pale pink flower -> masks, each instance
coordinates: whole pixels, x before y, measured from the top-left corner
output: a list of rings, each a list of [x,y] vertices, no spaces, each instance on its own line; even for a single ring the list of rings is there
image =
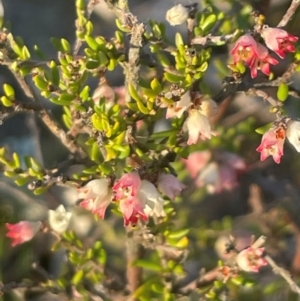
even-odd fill
[[[32,239],[35,235],[40,229],[42,223],[38,221],[39,222],[20,221],[19,223],[13,224],[6,223],[6,227],[8,230],[6,236],[12,239],[12,245],[13,247],[19,244],[21,244]]]
[[[112,199],[112,191],[108,184],[108,181],[105,179],[96,179],[89,182],[83,187],[78,189],[79,195],[78,193],[78,198],[84,200],[80,204],[80,206],[88,210],[97,215],[102,219],[104,218],[105,212]]]
[[[208,96],[204,96],[201,100],[200,108],[199,109],[200,113],[208,117],[211,117],[217,114],[218,112],[218,106],[216,102],[209,97]]]
[[[285,138],[285,130],[282,128],[274,129],[276,128],[272,128],[266,132],[262,137],[262,139],[261,143],[256,150],[257,151],[261,153],[260,158],[261,161],[264,161],[268,156],[272,156],[275,162],[278,164],[280,163],[281,157],[283,154],[283,149]]]
[[[187,119],[186,118],[185,126],[188,132],[189,138],[187,142],[188,145],[196,144],[199,140],[200,139],[204,140],[207,139],[211,139],[212,132],[208,117],[200,113],[200,111],[196,109],[192,109],[189,111],[189,115]]]
[[[96,88],[94,92],[92,97],[94,102],[98,105],[99,105],[101,99],[104,98],[106,103],[109,106],[106,108],[109,108],[113,106],[115,98],[115,92],[113,88],[111,87],[105,82]]]
[[[184,162],[188,171],[189,171],[190,175],[191,178],[195,178],[197,177],[199,173],[210,160],[212,155],[210,151],[204,150],[206,151],[199,151],[191,153],[187,159],[183,159]]]
[[[249,65],[251,73],[251,77],[254,78],[257,76],[257,70],[259,70],[263,73],[268,76],[270,75],[270,64],[273,65],[277,65],[278,61],[271,56],[268,51],[266,47],[259,43],[257,43],[257,46],[255,50],[254,49],[255,55],[252,61],[250,65]]]
[[[289,52],[293,52],[295,51],[295,47],[293,43],[297,41],[298,39],[299,38],[290,34],[286,31],[280,28],[272,28],[265,25],[262,30],[261,35],[263,38],[268,48],[276,53],[280,58],[284,58],[286,53]]]
[[[142,184],[139,191],[137,196],[141,204],[143,204],[144,210],[147,216],[165,217],[164,207],[163,209],[164,200],[163,199],[154,185],[150,182],[146,180],[142,180]]]
[[[165,195],[172,200],[174,200],[176,196],[180,195],[181,191],[187,187],[183,184],[173,175],[172,174],[160,173],[158,177],[157,185],[158,189],[161,193]]]
[[[294,146],[298,153],[299,151],[300,153],[300,121],[290,121],[288,124],[287,130],[286,132],[286,136],[289,142]]]
[[[238,253],[236,260],[237,264],[241,270],[248,272],[258,272],[261,267],[267,265],[267,261],[263,258],[264,250],[264,248],[259,248],[249,247],[245,249]]]
[[[167,109],[166,115],[166,119],[172,118],[175,117],[180,118],[183,114],[191,105],[191,100],[190,93],[189,91],[182,95],[180,100],[169,105]]]

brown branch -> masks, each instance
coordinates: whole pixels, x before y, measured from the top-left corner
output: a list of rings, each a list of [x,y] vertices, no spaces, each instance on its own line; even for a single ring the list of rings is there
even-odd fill
[[[267,256],[264,257],[265,259],[272,268],[274,274],[277,274],[281,276],[288,284],[293,292],[298,293],[296,294],[300,295],[300,288],[295,282],[289,272],[283,268],[279,267],[276,263],[271,257],[267,255]]]
[[[210,34],[206,36],[202,37],[203,36],[195,37],[193,40],[192,38],[191,44],[195,44],[204,46],[211,45],[218,45],[223,44],[227,42],[233,38],[238,34],[238,30],[237,29],[234,33],[226,35],[220,36],[213,36]]]
[[[281,20],[278,24],[277,27],[283,27],[287,25],[287,24],[291,19],[295,13],[297,9],[300,4],[300,0],[292,0],[291,4],[290,6]]]

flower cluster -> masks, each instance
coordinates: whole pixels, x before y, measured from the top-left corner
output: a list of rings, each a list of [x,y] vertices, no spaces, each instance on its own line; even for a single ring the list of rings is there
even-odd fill
[[[265,25],[261,29],[260,33],[266,45],[266,46],[256,41],[251,34],[246,34],[240,37],[235,44],[231,52],[234,61],[234,65],[239,63],[243,63],[250,68],[251,76],[252,78],[256,77],[259,69],[263,73],[268,76],[270,75],[270,65],[275,65],[279,62],[269,54],[268,48],[277,54],[281,59],[284,58],[287,52],[295,52],[295,47],[293,43],[299,39],[297,37],[290,34],[284,30],[279,28],[272,28]]]
[[[267,157],[272,156],[274,161],[279,164],[284,153],[283,150],[285,139],[287,138],[289,141],[295,148],[300,153],[300,121],[292,120],[288,118],[284,118],[274,124],[275,125],[263,134],[261,143],[256,150],[261,153],[260,158],[263,162]]]
[[[212,161],[212,155],[210,151],[199,151],[191,154],[184,162],[189,172],[191,177],[195,180],[195,184],[199,187],[206,187],[209,193],[219,193],[224,190],[230,190],[236,186],[238,182],[238,174],[246,169],[246,165],[243,159],[236,155],[232,153],[221,151],[215,153]]]
[[[210,118],[218,112],[218,107],[215,101],[210,98],[206,96],[201,95],[197,93],[191,96],[189,91],[181,96],[180,100],[168,106],[166,114],[166,119],[175,117],[180,118],[186,110],[188,112],[188,116],[185,122],[183,127],[183,131],[188,132],[189,137],[187,143],[189,145],[196,144],[200,139],[202,140],[211,139],[212,136],[217,134],[211,129]]]
[[[176,177],[170,174],[162,173],[158,175],[157,188],[150,181],[140,178],[139,173],[134,171],[123,175],[110,189],[107,179],[94,179],[78,190],[78,197],[83,200],[79,205],[98,215],[102,220],[104,217],[106,209],[111,202],[116,202],[119,204],[119,208],[124,218],[124,225],[135,224],[137,223],[139,219],[147,221],[150,216],[154,216],[161,217],[165,216],[164,207],[163,209],[164,201],[161,193],[173,200],[185,187]]]

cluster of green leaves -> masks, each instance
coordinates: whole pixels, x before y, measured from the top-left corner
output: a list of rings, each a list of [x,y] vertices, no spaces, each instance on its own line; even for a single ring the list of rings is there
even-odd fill
[[[107,259],[107,255],[100,240],[96,242],[90,247],[86,247],[78,237],[71,231],[64,233],[60,240],[54,244],[52,250],[56,251],[62,248],[67,249],[67,261],[62,269],[60,277],[54,280],[49,280],[44,286],[52,289],[57,288],[61,291],[67,291],[70,285],[74,286],[79,293],[82,294],[82,298],[84,299],[88,297],[88,293],[84,286],[91,284],[98,285],[104,278],[104,267]]]
[[[17,153],[13,153],[12,155],[8,154],[4,147],[0,149],[0,161],[4,168],[4,175],[8,177],[13,179],[18,186],[22,186],[30,182],[36,181],[40,181],[41,185],[43,183],[43,180],[46,173],[42,166],[32,157],[24,156],[23,161],[22,161]],[[33,190],[34,195],[39,195],[45,192],[49,187],[47,186],[43,186],[37,187]]]

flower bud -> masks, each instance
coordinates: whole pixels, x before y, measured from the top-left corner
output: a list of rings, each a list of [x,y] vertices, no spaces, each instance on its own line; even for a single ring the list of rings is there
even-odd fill
[[[187,21],[188,17],[188,9],[183,6],[184,5],[178,4],[167,11],[166,15],[166,19],[172,26],[179,25]]]
[[[7,232],[6,236],[12,239],[12,245],[13,247],[19,244],[21,244],[32,239],[39,230],[41,226],[41,222],[38,222],[20,221],[19,223],[13,224],[6,223],[6,227],[8,230],[8,234]]]

